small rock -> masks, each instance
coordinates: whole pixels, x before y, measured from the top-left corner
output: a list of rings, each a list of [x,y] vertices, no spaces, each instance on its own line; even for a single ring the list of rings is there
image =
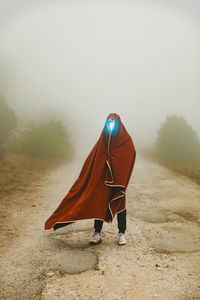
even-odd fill
[[[175,261],[175,257],[171,257],[170,261],[171,259],[171,261]]]
[[[50,272],[45,275],[48,277],[55,275],[54,274],[54,272]]]
[[[156,263],[155,266],[156,267],[160,267],[160,265]]]
[[[128,286],[130,284],[127,282],[125,282],[124,285]]]

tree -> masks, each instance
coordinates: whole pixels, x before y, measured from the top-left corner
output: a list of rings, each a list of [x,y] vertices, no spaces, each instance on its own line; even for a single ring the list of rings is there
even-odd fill
[[[200,162],[200,142],[197,134],[190,125],[186,122],[184,118],[173,115],[174,116],[168,116],[165,122],[163,123],[158,131],[157,139],[156,143],[156,147],[158,151],[158,154],[162,159],[179,162],[190,162],[194,163],[196,162]]]

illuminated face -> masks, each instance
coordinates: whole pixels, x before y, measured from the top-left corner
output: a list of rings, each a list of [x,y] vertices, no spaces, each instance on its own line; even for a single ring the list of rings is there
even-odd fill
[[[107,122],[106,126],[109,133],[113,133],[115,129],[116,125],[116,120],[114,119],[109,119]]]

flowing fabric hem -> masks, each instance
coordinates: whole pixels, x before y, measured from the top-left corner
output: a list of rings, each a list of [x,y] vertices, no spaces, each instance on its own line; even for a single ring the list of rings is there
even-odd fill
[[[106,161],[106,163],[110,172],[110,173],[112,180],[110,181],[104,181],[104,183],[106,186],[113,187],[120,187],[125,189],[125,186],[123,185],[113,184],[114,182],[114,178],[112,170],[110,165],[108,161]],[[120,189],[121,194],[110,201],[108,206],[109,208],[109,210],[111,214],[111,219],[112,217],[111,221],[111,223],[114,217],[114,215],[111,208],[111,203],[115,201],[120,198],[123,198],[125,196],[125,192],[121,190]],[[125,208],[122,210],[121,211],[125,210]],[[119,213],[118,211],[117,213]]]
[[[54,231],[62,227],[75,223],[77,221],[90,220],[94,219],[92,220],[100,220],[107,223],[111,223],[110,222],[105,220],[106,219],[102,219],[93,217],[92,218],[80,219],[68,221],[62,222],[57,222],[52,226],[51,227],[51,228],[45,230],[49,230],[54,229]],[[121,210],[116,213],[117,214],[125,210],[126,210],[126,206],[125,208]],[[57,224],[61,224],[57,226],[56,226]]]

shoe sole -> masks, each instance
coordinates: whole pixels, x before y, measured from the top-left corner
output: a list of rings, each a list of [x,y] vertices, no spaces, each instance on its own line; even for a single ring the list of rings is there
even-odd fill
[[[100,244],[102,240],[100,238],[100,240],[96,242],[92,241],[89,242],[89,244],[94,245]]]
[[[119,243],[118,241],[118,245],[122,246],[127,244],[125,243]]]

